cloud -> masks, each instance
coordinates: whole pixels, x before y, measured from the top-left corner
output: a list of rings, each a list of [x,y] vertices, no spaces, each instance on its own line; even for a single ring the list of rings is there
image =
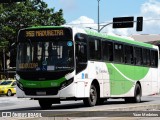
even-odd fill
[[[85,16],[82,16],[77,19],[69,23],[68,24],[73,26],[86,28],[87,27],[93,27],[91,28],[98,29],[96,28],[97,26],[97,25],[94,21],[94,20]]]
[[[140,15],[144,17],[144,21],[143,28],[144,28],[143,33],[148,34],[159,34],[160,28],[160,9],[159,5],[160,7],[160,2],[159,2],[156,0],[149,0],[149,1],[143,4],[142,4],[141,8],[141,12]]]
[[[143,26],[143,31],[141,32],[136,32],[136,23],[134,24],[134,28],[128,28],[114,29],[113,30],[112,25],[109,25],[104,28],[101,32],[112,34],[116,34],[126,36],[131,36],[133,34],[159,34],[160,28],[160,2],[159,2],[156,0],[148,0],[148,1],[141,5],[140,12],[138,15],[135,15],[135,20],[137,16],[143,16],[143,21],[144,19]],[[70,24],[74,25],[72,26],[85,27],[91,27],[95,29],[97,29],[97,25],[94,21],[93,19],[89,18],[86,16],[81,16],[81,17],[69,23]],[[112,22],[113,21],[106,21],[105,24]]]
[[[153,17],[160,17],[157,15],[160,15],[160,9],[159,5],[160,7],[160,2],[159,2],[155,0],[149,0],[148,2],[144,3],[141,7],[141,14],[147,17],[150,17],[148,16]]]

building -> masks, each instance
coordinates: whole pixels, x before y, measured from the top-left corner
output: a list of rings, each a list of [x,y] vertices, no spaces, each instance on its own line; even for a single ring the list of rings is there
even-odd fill
[[[156,45],[160,47],[160,34],[137,34],[135,35],[130,36],[134,39],[134,40],[143,42],[150,43]]]

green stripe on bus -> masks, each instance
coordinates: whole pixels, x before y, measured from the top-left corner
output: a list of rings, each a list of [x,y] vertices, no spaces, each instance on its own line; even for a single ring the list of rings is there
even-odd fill
[[[64,82],[66,80],[65,77],[63,77],[61,78],[56,80],[52,80],[40,81],[30,80],[26,80],[20,79],[21,84],[22,82],[23,87],[30,88],[44,88],[55,87],[59,87],[63,81]]]
[[[108,35],[108,37],[106,38],[118,41],[125,42],[130,44],[139,45],[144,47],[153,48],[153,45],[141,42],[127,39],[119,37]]]
[[[121,95],[127,93],[133,86],[135,82],[135,81],[142,80],[147,74],[149,70],[150,69],[146,67],[132,66],[128,65],[114,64],[108,63],[106,64],[108,69],[110,78],[109,77],[110,81],[111,95]]]

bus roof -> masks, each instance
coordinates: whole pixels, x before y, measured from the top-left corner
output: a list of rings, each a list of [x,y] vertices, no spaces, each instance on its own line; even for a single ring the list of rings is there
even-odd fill
[[[94,36],[105,38],[116,41],[127,43],[141,46],[146,47],[153,48],[153,46],[156,46],[151,44],[150,44],[137,41],[134,40],[134,39],[127,37],[129,38],[125,37],[116,35],[112,35],[100,33],[89,30],[85,30],[87,34]]]
[[[84,29],[70,26],[66,25],[68,26],[65,25],[63,26],[36,26],[25,28],[26,30],[29,29],[40,29],[51,28],[49,29],[54,28],[69,28],[73,29],[73,32],[76,33],[81,33],[88,34],[88,35],[100,37],[110,39],[110,40],[122,42],[141,46],[145,47],[154,48],[157,46],[154,45],[142,42],[136,41],[134,39],[127,37],[120,36],[116,35],[112,35],[101,33],[96,32],[92,30]]]

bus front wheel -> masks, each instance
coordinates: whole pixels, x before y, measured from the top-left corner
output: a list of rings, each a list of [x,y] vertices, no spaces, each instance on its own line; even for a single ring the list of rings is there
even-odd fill
[[[39,101],[38,99],[40,107],[43,109],[50,109],[52,105],[52,103],[51,102],[46,100],[40,99]]]
[[[86,106],[90,106],[88,107],[95,106],[96,105],[97,99],[97,90],[95,86],[95,85],[92,84],[90,88],[90,90],[89,97],[84,99],[83,101],[85,105]]]

